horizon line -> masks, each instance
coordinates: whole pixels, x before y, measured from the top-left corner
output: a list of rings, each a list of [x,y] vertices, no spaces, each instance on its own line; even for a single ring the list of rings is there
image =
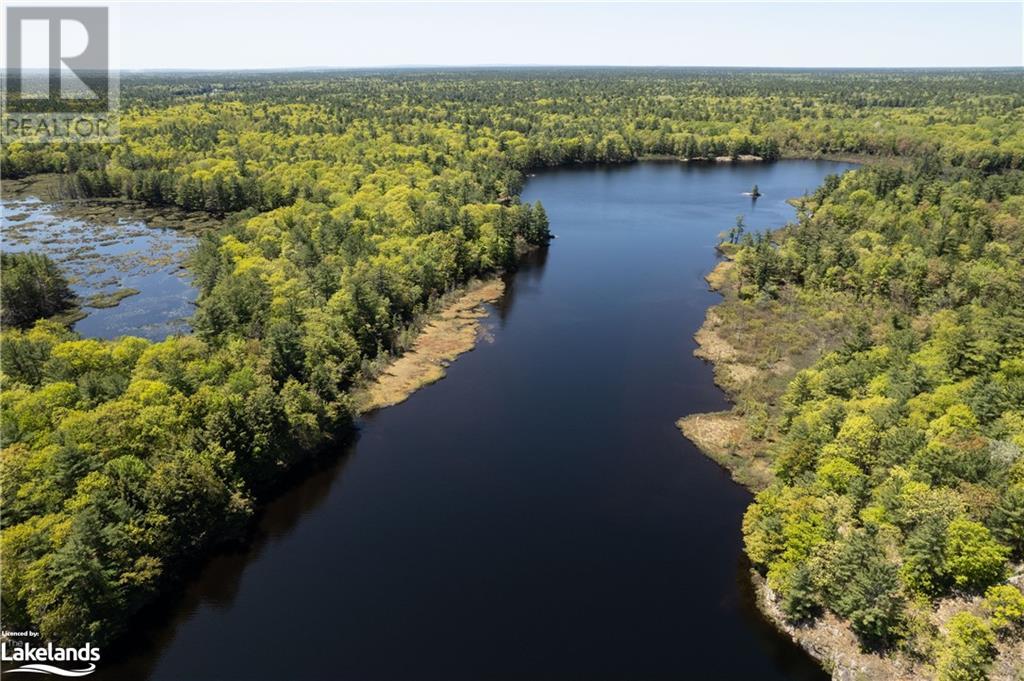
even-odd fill
[[[240,68],[213,66],[207,67],[121,67],[114,69],[121,72],[140,73],[169,72],[184,73],[246,73],[398,70],[422,69],[427,70],[512,69],[612,69],[635,70],[651,69],[712,70],[808,71],[993,71],[1024,70],[1024,64],[992,65],[982,65],[887,66],[813,66],[807,65],[791,66],[721,65],[677,65],[659,64],[637,65],[611,64],[549,64],[485,63],[481,64],[408,64],[349,66],[332,66],[320,65],[272,67],[250,67]]]

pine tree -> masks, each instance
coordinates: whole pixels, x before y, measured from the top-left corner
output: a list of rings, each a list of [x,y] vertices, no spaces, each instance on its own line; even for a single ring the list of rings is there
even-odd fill
[[[792,623],[803,623],[815,619],[821,612],[822,608],[809,570],[805,564],[801,564],[794,571],[790,578],[788,587],[784,595],[781,606],[787,617]]]
[[[551,238],[548,217],[542,204],[539,200],[534,203],[531,218],[529,242],[535,244],[541,244],[546,242]]]

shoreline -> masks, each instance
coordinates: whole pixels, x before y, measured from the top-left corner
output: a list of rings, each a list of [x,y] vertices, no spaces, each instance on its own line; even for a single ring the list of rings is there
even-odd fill
[[[400,404],[418,390],[446,377],[446,368],[461,355],[474,349],[481,339],[481,322],[489,313],[483,305],[498,301],[505,292],[505,285],[500,273],[488,278],[473,280],[449,294],[450,301],[442,301],[439,309],[425,312],[418,321],[423,326],[417,331],[409,348],[400,354],[390,356],[379,370],[352,391],[352,398],[358,414],[364,415],[380,409]]]
[[[773,477],[766,451],[774,441],[769,428],[759,436],[754,431],[781,395],[792,376],[837,345],[845,322],[841,314],[829,312],[829,307],[842,308],[833,298],[802,299],[798,296],[787,300],[787,291],[780,292],[780,304],[774,307],[740,299],[734,264],[726,255],[705,278],[710,290],[720,293],[723,299],[707,309],[703,324],[693,336],[698,345],[693,354],[713,365],[716,384],[725,392],[733,406],[725,411],[691,414],[678,419],[677,428],[706,456],[727,470],[733,479],[754,493],[770,485]],[[904,654],[884,655],[863,651],[849,624],[827,611],[811,623],[796,626],[786,621],[777,596],[767,585],[764,577],[751,567],[748,576],[754,588],[756,607],[775,629],[789,637],[822,665],[835,681],[908,681],[934,677],[934,670],[925,661],[913,659]],[[940,600],[934,610],[924,615],[939,631],[955,612],[978,610],[982,597],[949,596]],[[1013,666],[1019,664],[1021,649],[1013,641],[1001,643],[989,677],[994,681],[1017,681]],[[773,322],[771,331],[754,332],[759,338],[745,338],[746,329],[735,318],[749,315]],[[777,348],[769,361],[751,359],[760,345]],[[802,347],[794,345],[809,336],[822,341]],[[1011,580],[1024,581],[1024,572],[1018,568]],[[753,341],[752,347],[743,347],[743,340]]]
[[[120,307],[123,300],[142,293],[153,295],[125,283],[135,277],[160,273],[165,268],[172,268],[175,274],[190,273],[190,259],[200,238],[224,227],[226,220],[206,213],[185,211],[171,207],[156,207],[118,197],[79,199],[61,197],[64,175],[51,173],[4,181],[3,202],[5,226],[4,243],[44,254],[54,259],[76,292],[71,307],[48,318],[71,328],[97,310]],[[101,250],[122,240],[142,238],[146,245],[111,254]],[[170,318],[156,322],[157,327],[166,326],[168,335],[178,332],[180,319]],[[116,329],[116,335],[147,334],[142,325],[126,331]],[[85,336],[104,338],[107,331],[94,330]],[[32,236],[44,233],[45,237]]]
[[[348,397],[356,407],[353,411],[353,426],[333,435],[329,442],[342,452],[358,431],[358,419],[374,410],[401,403],[418,390],[445,377],[446,367],[459,356],[473,349],[481,339],[481,320],[491,313],[483,306],[501,298],[505,291],[504,270],[497,270],[462,283],[432,301],[404,327],[404,336],[409,338],[408,346],[398,354],[384,356],[364,367],[363,374],[349,390]],[[251,545],[258,527],[254,518],[263,513],[271,501],[339,457],[322,446],[310,450],[276,477],[253,488],[254,515],[247,518],[238,532],[213,537],[195,555],[185,556],[175,563],[175,573],[162,577],[160,594],[127,613],[125,629],[116,629],[105,645],[120,652],[132,637],[130,629],[138,622],[181,598],[182,591],[219,552]],[[118,226],[144,221],[147,227],[201,234],[211,232],[225,225],[229,219],[170,207],[151,206],[119,197],[95,199],[62,199],[55,193],[60,175],[48,174],[4,183],[3,200],[5,204],[34,198],[52,208],[52,213],[63,219]],[[84,307],[115,307],[120,299],[139,293],[134,289],[119,289],[114,295],[77,300],[77,307],[54,319],[70,326],[86,315]],[[517,263],[533,249],[522,245],[517,252]],[[183,217],[189,222],[184,226],[177,220]]]
[[[407,326],[413,336],[408,347],[380,359],[350,392],[358,416],[403,402],[416,391],[443,378],[450,363],[476,346],[480,339],[481,321],[488,313],[483,304],[497,302],[505,291],[504,272],[499,271],[461,284],[437,300]],[[61,181],[68,176],[60,173],[43,173],[4,181],[3,201],[19,201],[36,199],[52,207],[54,214],[64,218],[97,223],[145,222],[147,227],[178,230],[191,234],[200,234],[224,226],[229,219],[202,212],[187,211],[173,206],[151,206],[142,202],[119,197],[97,198],[68,198],[62,196]],[[82,308],[92,307],[101,308],[117,306],[121,298],[139,293],[134,289],[124,289],[108,296],[77,300],[75,307],[52,318],[70,326],[89,314]],[[519,253],[520,258],[532,249],[525,249]]]
[[[722,300],[707,309],[703,323],[694,335],[697,347],[692,354],[713,366],[716,383],[726,394],[734,406],[725,411],[691,414],[680,418],[676,423],[682,435],[688,439],[706,456],[727,470],[735,481],[754,493],[766,488],[773,479],[769,458],[761,451],[769,443],[753,436],[748,417],[740,407],[742,386],[776,376],[791,377],[797,369],[785,359],[770,367],[758,367],[743,361],[742,351],[734,345],[726,329],[719,309],[740,299],[734,279],[735,263],[725,255],[705,278],[709,289],[722,295]],[[787,635],[818,662],[835,680],[850,681],[857,679],[896,681],[910,681],[919,676],[888,658],[861,653],[855,636],[845,623],[827,612],[813,624],[796,627],[786,621],[775,595],[767,586],[765,579],[751,567],[748,576],[754,589],[757,608],[776,630]]]
[[[483,304],[497,302],[505,292],[504,272],[497,273],[464,283],[435,301],[408,326],[414,336],[408,348],[381,358],[364,379],[358,382],[350,392],[358,416],[396,405],[420,389],[445,377],[445,369],[460,355],[473,349],[480,340],[480,322],[488,313]],[[172,206],[157,207],[118,197],[99,199],[69,199],[60,197],[59,184],[63,174],[47,173],[5,181],[3,201],[21,201],[36,199],[52,207],[54,214],[64,218],[94,222],[144,221],[147,227],[177,229],[190,233],[200,233],[222,226],[226,220],[206,213],[189,212]],[[139,293],[132,288],[98,299],[80,299],[74,308],[53,317],[55,321],[72,326],[87,315],[84,307],[114,307],[125,297]]]
[[[448,366],[461,355],[475,348],[480,339],[481,320],[489,314],[483,304],[496,302],[504,293],[503,271],[465,282],[437,300],[407,326],[413,333],[411,344],[399,353],[383,357],[352,390],[351,395],[358,416],[403,402],[419,389],[444,378]],[[54,214],[64,218],[92,222],[118,224],[124,221],[143,221],[149,228],[174,229],[193,234],[200,234],[223,226],[228,220],[202,212],[189,212],[173,206],[158,207],[120,197],[100,198],[61,198],[60,183],[64,175],[57,173],[46,173],[6,181],[2,198],[6,201],[22,201],[33,198],[52,206]],[[125,297],[139,293],[134,289],[124,289],[108,296],[77,300],[75,307],[52,318],[69,326],[87,316],[86,308],[114,307]]]
[[[175,206],[153,206],[140,201],[116,197],[70,198],[62,195],[61,182],[67,175],[59,173],[43,173],[15,179],[4,179],[1,199],[5,202],[12,201],[22,201],[34,198],[53,207],[55,214],[63,218],[99,223],[119,224],[123,221],[130,222],[145,222],[148,227],[174,230],[197,236],[225,225],[229,220],[228,216],[221,217],[202,211],[187,211]]]
[[[741,154],[736,156],[696,157],[691,158],[669,154],[649,154],[637,156],[636,162],[659,161],[671,161],[683,163],[709,164],[716,163],[759,163],[764,162],[769,163],[773,161],[764,159],[763,157],[751,154]]]
[[[768,459],[758,452],[758,443],[740,406],[740,393],[743,387],[767,375],[784,376],[793,369],[793,364],[782,358],[770,367],[763,369],[751,361],[729,338],[720,311],[725,304],[739,297],[734,283],[735,263],[724,254],[714,268],[705,277],[709,290],[721,294],[722,300],[706,309],[703,323],[693,336],[697,346],[693,351],[694,356],[712,365],[715,383],[726,395],[733,406],[723,411],[694,413],[678,418],[676,425],[684,436],[696,445],[700,451],[728,471],[734,481],[755,492],[767,487],[772,478]]]

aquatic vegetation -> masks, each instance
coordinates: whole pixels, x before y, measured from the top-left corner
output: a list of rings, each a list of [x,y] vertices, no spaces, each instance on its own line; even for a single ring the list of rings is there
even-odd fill
[[[182,265],[197,241],[194,235],[176,228],[154,228],[147,221],[118,219],[102,214],[86,218],[94,213],[78,203],[72,206],[45,203],[36,199],[5,199],[3,203],[2,244],[5,252],[41,251],[52,258],[67,280],[79,306],[73,313],[62,314],[59,318],[83,335],[108,339],[127,334],[160,340],[175,333],[187,333],[190,329],[187,320],[191,315],[196,294]],[[141,212],[132,207],[126,207],[134,215]],[[11,215],[10,209],[23,211]]]

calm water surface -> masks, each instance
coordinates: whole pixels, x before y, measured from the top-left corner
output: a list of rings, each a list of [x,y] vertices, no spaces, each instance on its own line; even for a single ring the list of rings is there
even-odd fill
[[[143,618],[119,648],[106,653],[97,678],[197,681],[205,679],[825,679],[813,661],[768,625],[754,608],[741,547],[740,520],[751,496],[679,434],[673,423],[682,415],[728,407],[709,366],[694,358],[692,336],[716,298],[702,278],[714,265],[716,236],[744,213],[751,228],[781,225],[794,215],[784,199],[813,190],[827,174],[845,170],[844,163],[791,161],[765,165],[692,166],[654,163],[545,172],[528,181],[522,198],[543,201],[558,239],[509,278],[508,293],[486,321],[490,339],[452,365],[446,379],[367,419],[350,451],[271,502],[260,517],[258,538],[246,549],[217,555],[185,587]],[[756,182],[764,195],[755,205],[743,194]]]
[[[130,334],[159,342],[170,335],[190,332],[188,319],[192,316],[197,293],[182,262],[197,242],[196,236],[174,229],[151,227],[138,220],[121,220],[105,224],[58,215],[52,205],[35,198],[0,200],[0,250],[7,252],[35,251],[50,256],[68,279],[73,293],[82,300],[85,317],[74,324],[73,329],[83,336],[111,339]],[[89,306],[91,297],[110,294],[130,288],[139,293],[123,298],[116,306],[99,308]]]

